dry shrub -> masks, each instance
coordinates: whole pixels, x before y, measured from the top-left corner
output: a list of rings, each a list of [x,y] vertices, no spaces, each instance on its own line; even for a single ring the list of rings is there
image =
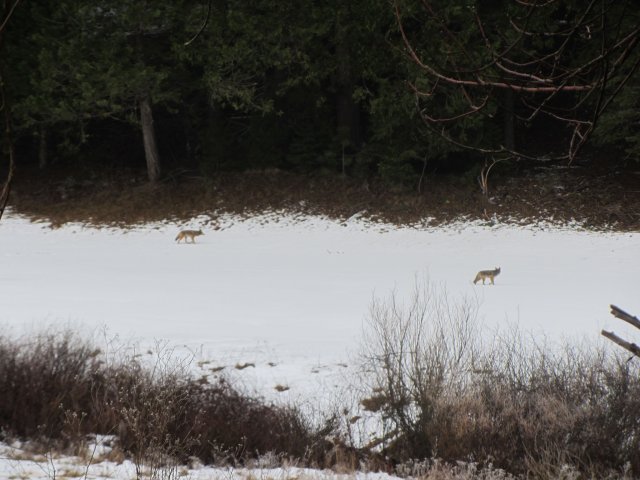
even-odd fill
[[[0,417],[0,429],[22,437],[54,437],[62,440],[69,431],[66,427],[71,421],[78,429],[86,421],[85,414],[91,406],[94,376],[100,365],[99,350],[81,341],[69,332],[49,332],[18,340],[0,338]],[[69,412],[77,412],[75,418]]]
[[[312,462],[322,457],[322,450],[326,445],[323,439],[335,426],[329,419],[323,429],[315,430],[297,409],[289,407],[275,406],[242,394],[223,381],[212,385],[200,382],[189,374],[188,364],[175,360],[170,350],[158,355],[154,365],[137,355],[120,353],[118,359],[108,358],[88,342],[68,331],[18,339],[0,338],[0,432],[25,439],[39,439],[59,447],[83,443],[87,434],[118,434],[120,448],[130,456],[141,474],[144,468],[172,468],[192,457],[198,457],[205,463],[242,462],[269,452],[279,456]]]
[[[324,444],[324,436],[335,428],[329,419],[322,430],[316,431],[296,408],[265,404],[260,400],[245,396],[232,389],[224,382],[213,386],[204,387],[198,386],[198,393],[191,396],[196,402],[191,410],[194,429],[193,433],[201,440],[197,454],[204,461],[210,463],[221,463],[221,461],[243,461],[270,452],[292,459],[298,459],[304,462],[313,462],[320,452],[316,451]]]
[[[417,283],[412,296],[407,303],[401,303],[394,294],[386,301],[375,300],[371,306],[369,328],[365,333],[363,354],[365,366],[363,370],[371,372],[370,380],[372,396],[365,400],[366,405],[375,404],[384,424],[384,430],[390,432],[400,432],[387,447],[388,452],[399,459],[418,458],[430,458],[437,449],[438,436],[426,431],[426,427],[433,424],[442,408],[440,404],[447,395],[463,391],[467,377],[464,373],[472,369],[478,346],[474,304],[467,302],[456,304],[450,301],[445,291],[442,295],[435,295],[431,286]]]
[[[516,474],[547,472],[579,472],[598,476],[628,470],[637,475],[640,471],[640,370],[636,363],[595,345],[546,345],[516,332],[494,336],[490,344],[483,343],[474,302],[464,299],[452,302],[445,292],[427,284],[417,286],[409,301],[403,305],[393,294],[388,301],[374,301],[363,353],[364,369],[369,372],[368,383],[372,396],[362,404],[366,408],[374,403],[385,432],[390,432],[383,444],[384,452],[397,462],[418,459],[440,458],[448,462],[473,459],[486,465],[490,464]]]

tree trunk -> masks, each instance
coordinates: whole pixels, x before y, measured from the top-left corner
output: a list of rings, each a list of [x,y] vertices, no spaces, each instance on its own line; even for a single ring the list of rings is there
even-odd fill
[[[508,88],[505,92],[504,115],[504,147],[511,151],[515,151],[515,125],[514,102],[514,92]]]
[[[159,179],[160,173],[160,169],[159,156],[157,146],[150,96],[146,94],[140,101],[140,110],[142,130],[144,146],[148,177],[151,183],[155,183]]]
[[[0,186],[0,219],[3,215],[8,201],[15,169],[15,148],[13,143],[12,128],[12,122],[10,110],[5,92],[5,88],[3,72],[0,67],[0,110],[4,115],[4,145],[7,151],[9,162],[8,171],[3,183]]]
[[[335,37],[336,47],[336,59],[338,67],[336,73],[337,95],[337,131],[342,143],[343,151],[345,146],[351,149],[358,149],[361,143],[360,120],[360,112],[359,107],[353,99],[353,95],[354,81],[352,67],[352,56],[346,36],[347,30],[341,19],[341,15],[349,15],[348,6],[345,9],[338,12],[338,16],[336,20],[336,33]]]
[[[47,166],[48,162],[47,136],[47,131],[46,127],[42,126],[39,129],[39,135],[38,133],[39,141],[38,156],[38,160],[39,168],[43,169]]]

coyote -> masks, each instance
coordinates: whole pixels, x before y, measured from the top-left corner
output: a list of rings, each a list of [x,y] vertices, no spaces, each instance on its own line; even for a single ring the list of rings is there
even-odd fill
[[[487,278],[491,280],[491,284],[494,284],[494,278],[498,275],[499,275],[501,271],[500,267],[497,267],[493,270],[483,270],[477,273],[477,274],[473,282],[475,284],[481,279],[482,279],[482,283],[485,284],[485,279],[488,279]]]
[[[195,243],[195,237],[198,236],[203,235],[203,233],[201,229],[197,230],[184,230],[179,232],[175,239],[179,244],[182,239],[186,244],[189,237],[191,240],[190,244],[191,243]]]

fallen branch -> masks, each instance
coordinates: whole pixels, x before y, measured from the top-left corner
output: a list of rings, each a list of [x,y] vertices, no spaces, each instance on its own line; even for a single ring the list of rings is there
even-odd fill
[[[610,305],[612,315],[630,324],[639,329],[640,329],[640,321],[637,317],[633,316],[614,305]]]
[[[618,336],[613,332],[602,330],[601,334],[610,340],[629,351],[636,356],[640,358],[640,347],[634,343],[625,340]],[[640,329],[640,320],[636,317],[633,316],[614,305],[610,305],[612,315],[630,324],[639,329]]]
[[[602,329],[601,334],[615,343],[624,348],[636,356],[640,357],[640,347],[634,343],[628,342],[621,338],[616,335],[615,333],[603,330]]]

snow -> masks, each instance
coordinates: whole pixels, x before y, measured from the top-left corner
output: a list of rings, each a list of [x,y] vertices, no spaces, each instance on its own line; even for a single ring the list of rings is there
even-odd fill
[[[10,445],[0,444],[0,479],[8,479],[51,480],[57,478],[85,478],[94,480],[137,479],[135,464],[128,460],[116,462],[99,456],[92,445],[88,445],[86,454],[80,457],[72,456],[60,456],[49,453],[35,453],[29,450],[29,446],[17,443]],[[197,463],[189,466],[168,466],[160,470],[155,469],[156,478],[183,478],[191,480],[247,480],[264,479],[283,480],[287,479],[306,480],[395,480],[400,478],[379,472],[355,472],[342,474],[327,470],[317,470],[292,466],[253,466],[246,468],[220,467],[205,467]],[[143,478],[150,478],[151,470],[142,464]],[[102,449],[104,439],[98,439],[98,449]]]
[[[637,273],[640,266],[640,233],[589,232],[577,226],[533,225],[529,226],[461,221],[447,226],[420,225],[403,227],[368,222],[356,217],[342,221],[272,212],[248,218],[200,216],[183,225],[170,221],[127,229],[90,227],[74,224],[52,229],[47,223],[33,223],[17,214],[7,213],[0,223],[0,303],[2,307],[0,326],[17,335],[55,326],[76,328],[88,332],[102,331],[143,351],[162,344],[194,356],[201,371],[213,376],[213,368],[234,376],[247,388],[274,400],[316,402],[322,395],[337,398],[344,394],[345,378],[355,363],[372,298],[408,295],[418,279],[427,278],[455,298],[477,298],[480,316],[488,332],[514,324],[536,336],[578,338],[599,343],[603,327],[631,340],[639,334],[609,314],[609,303],[636,315],[640,313]],[[494,285],[474,285],[472,281],[478,269],[503,268]],[[175,244],[174,237],[181,228],[204,228],[196,244]],[[252,365],[240,371],[234,366],[247,363]],[[289,389],[280,393],[274,388],[279,385]]]

